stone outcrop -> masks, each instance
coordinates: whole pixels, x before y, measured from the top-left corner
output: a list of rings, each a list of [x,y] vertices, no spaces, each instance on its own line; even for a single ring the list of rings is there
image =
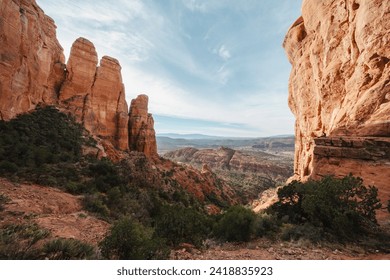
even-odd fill
[[[38,103],[52,104],[56,103],[58,92],[64,78],[65,68],[63,50],[56,37],[56,27],[53,20],[44,14],[34,1],[20,1],[2,0],[0,10],[0,119],[8,120],[19,114],[34,109]]]
[[[334,155],[324,155],[322,145],[317,142],[318,147],[316,148],[315,138],[322,137],[360,137],[363,146],[381,142],[381,137],[390,137],[390,2],[379,0],[327,0],[323,1],[311,0],[303,0],[302,16],[293,24],[285,38],[284,47],[292,66],[289,84],[289,105],[296,118],[296,147],[294,174],[296,179],[305,179],[309,177],[327,173],[342,175],[348,171],[355,175],[360,175],[370,183],[374,183],[379,189],[388,188],[388,178],[390,178],[389,157],[362,159],[351,156],[359,152],[353,151],[354,146],[348,148],[348,154],[342,149],[326,148],[328,150],[343,154],[343,161],[351,162],[342,168],[337,164],[330,167],[329,162]],[[369,161],[378,169],[383,168],[383,172],[376,175],[377,179],[372,181],[367,174],[367,165],[361,161]]]
[[[360,177],[364,179],[364,184],[378,187],[378,195],[385,204],[390,197],[390,187],[389,183],[390,173],[390,137],[355,137],[344,136],[340,137],[324,137],[315,139],[313,170],[312,176],[315,180],[327,175],[334,174],[341,176],[345,176],[351,173],[355,176]]]
[[[67,65],[67,74],[66,79],[61,89],[59,97],[61,104],[76,116],[77,121],[82,122],[87,130],[96,135],[111,142],[117,148],[123,150],[128,150],[128,133],[127,129],[128,115],[127,104],[125,98],[124,86],[122,82],[121,72],[121,67],[119,63],[116,59],[106,56],[101,59],[99,67],[97,66],[98,60],[97,54],[94,46],[91,42],[84,38],[78,38],[72,46],[70,56]]]
[[[158,157],[156,140],[154,126],[154,120],[151,114],[148,113],[148,95],[141,94],[136,98],[131,101],[129,113],[129,120],[128,124],[129,132],[129,149],[132,151],[136,151],[145,153],[145,155],[149,157],[154,158]]]

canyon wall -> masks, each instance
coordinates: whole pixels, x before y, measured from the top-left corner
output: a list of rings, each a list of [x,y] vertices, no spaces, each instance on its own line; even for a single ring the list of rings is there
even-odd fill
[[[56,104],[59,89],[65,77],[65,68],[63,50],[56,37],[56,27],[54,21],[43,12],[34,1],[1,0],[0,9],[0,119],[8,120],[14,117],[18,114],[26,112],[35,108],[37,104],[42,103]]]
[[[121,74],[121,66],[117,60],[107,56],[103,56],[98,64],[98,56],[93,43],[84,38],[78,38],[72,45],[70,56],[66,65],[63,50],[56,37],[56,27],[54,21],[39,8],[35,1],[17,0],[1,0],[0,15],[0,119],[9,120],[17,115],[32,110],[39,104],[53,105],[73,114],[78,122],[82,123],[91,134],[98,137],[116,149],[139,151],[153,157],[157,155],[156,142],[152,117],[147,111],[147,97],[143,97],[133,104],[134,108],[129,110],[132,121],[129,126],[129,112],[125,97],[125,91]],[[129,138],[132,144],[129,147]]]
[[[296,132],[294,179],[304,180],[310,177],[319,177],[330,174],[341,176],[350,173],[363,178],[365,183],[377,186],[382,199],[389,199],[390,163],[389,149],[390,123],[390,1],[374,0],[304,0],[302,6],[302,15],[290,28],[283,44],[292,67],[289,84],[289,106],[296,117],[295,134]]]

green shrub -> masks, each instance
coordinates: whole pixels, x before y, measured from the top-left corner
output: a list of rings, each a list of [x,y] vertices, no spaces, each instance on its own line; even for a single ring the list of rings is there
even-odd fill
[[[275,237],[276,233],[280,230],[279,229],[281,223],[277,218],[276,216],[264,213],[262,214],[257,215],[254,224],[254,234],[259,237],[267,236],[270,237]]]
[[[97,193],[94,194],[91,194],[85,195],[83,199],[83,203],[84,209],[91,212],[99,214],[102,218],[106,218],[110,215],[110,211],[104,201],[105,197],[101,194]]]
[[[175,246],[181,243],[191,243],[197,246],[200,246],[211,230],[211,222],[206,215],[192,208],[187,208],[180,205],[164,205],[159,209],[159,213],[154,218],[156,235],[166,239],[169,245]]]
[[[306,223],[302,225],[298,225],[288,224],[283,225],[281,232],[281,239],[285,241],[294,241],[302,239],[309,240],[314,243],[317,243],[321,241],[324,237],[324,232],[322,228],[316,227],[310,224],[310,223]]]
[[[53,260],[68,260],[89,259],[96,259],[96,256],[94,247],[88,244],[78,240],[72,239],[65,239],[61,238],[57,239],[47,242],[43,247],[43,252],[46,258]]]
[[[222,216],[215,226],[214,233],[218,238],[229,241],[249,241],[254,231],[255,222],[256,216],[252,211],[242,206],[233,206],[226,211]]]
[[[322,228],[329,233],[342,240],[352,239],[358,235],[363,234],[376,229],[377,225],[375,214],[375,210],[380,208],[381,206],[377,197],[377,189],[374,187],[365,187],[362,183],[362,179],[349,176],[340,179],[336,179],[332,177],[326,177],[319,181],[309,181],[305,183],[295,181],[284,187],[278,190],[279,201],[270,207],[270,212],[274,213],[280,218],[295,224],[302,224],[309,223],[313,226]]]
[[[110,259],[137,259],[141,260],[156,259],[165,259],[168,255],[168,249],[163,244],[165,243],[160,239],[154,238],[152,229],[144,227],[142,224],[129,217],[125,217],[115,223],[110,232],[100,244],[100,246],[103,257]]]

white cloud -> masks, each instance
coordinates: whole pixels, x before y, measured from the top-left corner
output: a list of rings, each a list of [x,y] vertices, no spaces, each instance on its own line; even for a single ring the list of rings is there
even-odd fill
[[[231,58],[231,55],[229,51],[226,47],[227,46],[223,45],[219,48],[218,53],[218,55],[224,60],[226,61],[227,60]]]

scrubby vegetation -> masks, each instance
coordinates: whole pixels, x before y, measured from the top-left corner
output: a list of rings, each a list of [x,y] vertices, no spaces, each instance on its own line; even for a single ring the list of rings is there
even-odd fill
[[[125,217],[115,223],[111,230],[109,235],[101,242],[100,246],[103,257],[110,259],[137,259],[141,260],[158,259],[163,259],[167,258],[169,252],[168,247],[165,246],[165,242],[159,237],[155,236],[153,229],[143,226],[142,224],[130,217]]]
[[[279,202],[275,203],[269,211],[276,214],[279,219],[297,226],[295,230],[297,234],[292,236],[301,236],[302,232],[324,234],[331,238],[338,240],[353,240],[357,237],[376,230],[378,226],[375,215],[375,210],[379,209],[381,205],[377,197],[377,189],[374,187],[365,187],[361,179],[350,176],[347,176],[341,179],[336,179],[332,177],[326,177],[319,181],[309,181],[305,183],[295,181],[286,186],[278,191]]]
[[[88,244],[78,240],[72,239],[65,239],[61,238],[59,239],[55,239],[48,242],[43,246],[42,252],[46,259],[55,260],[67,260],[88,259],[95,259],[97,258],[94,247]]]
[[[50,235],[48,231],[39,227],[39,226],[33,223],[26,223],[24,224],[10,224],[3,226],[0,230],[0,259],[36,259],[41,258],[41,253],[40,249],[33,246],[39,241]]]

